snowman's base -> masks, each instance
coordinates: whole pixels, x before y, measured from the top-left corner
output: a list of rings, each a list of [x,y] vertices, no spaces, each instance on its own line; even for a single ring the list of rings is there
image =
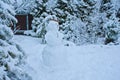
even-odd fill
[[[43,59],[43,64],[48,67],[53,68],[64,68],[66,66],[67,62],[67,54],[68,53],[64,54],[64,49],[63,51],[62,46],[56,46],[50,47],[52,46],[46,46],[44,50],[43,51],[42,57]],[[58,53],[58,51],[59,51],[59,52]]]

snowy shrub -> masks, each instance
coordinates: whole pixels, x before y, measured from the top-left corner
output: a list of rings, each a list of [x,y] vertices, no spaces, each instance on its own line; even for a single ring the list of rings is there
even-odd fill
[[[0,25],[0,39],[7,40],[11,39],[13,37],[13,33],[12,30],[5,25]]]
[[[47,16],[45,15],[47,14],[42,11],[46,10],[45,9],[43,1],[42,3],[39,3],[39,1],[35,1],[34,8],[33,8],[31,13],[34,17],[32,23],[32,27],[34,32],[38,31],[37,30],[37,27],[41,24],[43,19]],[[41,13],[43,12],[43,14]],[[40,16],[41,16],[41,17],[40,18]]]
[[[106,31],[105,40],[105,44],[107,44],[111,42],[115,42],[114,43],[116,42],[118,38],[118,34],[119,30],[118,25],[115,21],[111,20],[109,20],[104,26]]]
[[[13,3],[13,5],[15,8],[16,13],[22,14],[23,13],[29,13],[32,9],[34,6],[35,0],[15,0]]]
[[[102,28],[103,30],[101,31],[104,31],[104,35],[103,33],[105,39],[104,43],[107,44],[111,42],[116,43],[118,38],[118,36],[120,29],[119,27],[120,23],[119,24],[118,19],[116,14],[117,14],[116,2],[115,4],[113,0],[107,0],[109,1],[103,0],[101,3],[100,10],[100,14],[103,13],[101,14],[105,16],[102,18],[103,22],[102,24],[103,24]]]
[[[31,78],[28,74],[27,72],[26,74],[24,67],[26,66],[25,61],[24,62],[25,56],[24,52],[20,47],[20,46],[15,43],[11,40],[13,36],[13,34],[12,30],[5,25],[0,25],[0,80],[31,80]]]
[[[40,2],[38,1],[35,2],[34,8],[31,13],[34,17],[34,19],[32,23],[33,31],[39,33],[44,33],[44,27],[46,24],[43,24],[45,20],[45,18],[49,15],[54,15],[56,16],[58,21],[59,21],[60,26],[59,30],[65,34],[66,36],[63,38],[72,41],[78,45],[86,43],[99,43],[98,40],[100,39],[104,39],[106,35],[107,34],[105,29],[104,26],[105,25],[107,21],[112,20],[111,17],[114,13],[115,17],[114,16],[115,21],[117,16],[118,18],[119,12],[119,0],[114,1],[114,0],[78,0],[41,0]],[[42,36],[39,34],[38,35],[42,38],[44,38],[44,34]],[[101,43],[104,43],[104,40],[102,40],[103,42]],[[45,22],[47,23],[47,21]],[[113,21],[114,23],[114,20]]]
[[[9,2],[9,0],[8,1],[6,0],[1,0],[0,3],[0,80],[32,80],[30,76],[26,72],[24,68],[26,65],[24,58],[25,60],[25,55],[23,50],[20,47],[20,46],[15,43],[13,42],[15,41],[12,41],[13,36],[13,32],[12,31],[9,27],[9,25],[13,22],[15,22],[16,24],[17,21],[15,17],[14,18],[15,13],[14,8],[12,5],[8,4]]]
[[[83,32],[78,30],[82,30],[82,28],[83,26],[80,27],[79,25],[86,24],[86,22],[89,22],[89,17],[87,17],[92,15],[93,8],[94,10],[95,1],[91,1],[89,0],[85,1],[75,0],[71,1],[63,0],[52,0],[46,1],[42,0],[41,3],[37,2],[36,3],[36,4],[32,12],[31,13],[34,17],[34,19],[32,23],[33,30],[38,33],[39,31],[39,33],[43,33],[44,26],[45,26],[47,25],[42,23],[45,23],[45,18],[49,15],[54,15],[56,16],[58,21],[61,26],[60,27],[60,31],[61,29],[64,34],[65,32],[67,36],[68,35],[69,35],[69,38],[72,38],[68,40],[70,40],[78,44],[83,43],[79,40],[82,40],[79,34],[83,34],[80,32]],[[70,28],[74,28],[75,26],[75,28],[72,32],[71,31]],[[42,37],[45,35],[41,36],[41,34],[37,34],[41,37]],[[76,20],[74,22],[74,18],[75,16]],[[66,31],[68,32],[68,34],[67,35]],[[69,34],[70,31],[71,33],[72,34]],[[82,23],[80,24],[77,23]],[[77,39],[76,37],[77,35]],[[47,24],[47,21],[46,22]],[[76,41],[73,41],[74,40]]]
[[[19,45],[16,44],[11,41],[7,41],[7,42],[1,39],[0,40],[0,74],[1,72],[0,76],[0,80],[31,80],[30,76],[26,73],[25,72],[24,68],[25,64],[24,59],[25,57],[23,56],[25,56],[23,51],[22,50],[19,46]]]
[[[25,60],[24,62],[25,56],[24,52],[20,47],[20,46],[15,43],[11,40],[13,36],[13,33],[11,29],[5,25],[0,25],[0,80],[31,80],[31,77],[27,74],[29,73],[26,73],[24,68],[26,65]]]
[[[71,41],[77,44],[81,44],[85,42],[86,37],[84,36],[87,35],[83,33],[85,33],[85,24],[79,19],[73,16],[74,17],[70,16],[67,20],[66,23],[65,23],[61,26],[63,30],[64,35],[65,33],[64,39]]]
[[[4,24],[8,26],[13,22],[15,22],[16,24],[17,20],[14,16],[16,14],[14,10],[14,7],[10,4],[8,4],[4,2],[1,0],[0,3],[0,24]]]

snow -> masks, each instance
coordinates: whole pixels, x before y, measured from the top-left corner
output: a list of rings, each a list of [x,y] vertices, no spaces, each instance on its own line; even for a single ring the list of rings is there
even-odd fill
[[[3,66],[1,67],[0,68],[0,73],[1,71],[0,80],[1,78],[2,76],[3,78],[3,75],[7,73],[4,72],[5,68]]]
[[[120,43],[120,38],[117,40],[119,34],[114,34],[119,32],[119,27],[118,29],[119,24],[117,24],[118,21],[115,14],[120,7],[120,0],[110,0],[113,2],[102,4],[102,0],[70,0],[59,0],[61,1],[55,0],[45,0],[42,5],[42,0],[13,0],[9,1],[1,0],[0,3],[0,11],[2,15],[0,15],[0,72],[0,80],[4,79],[7,80],[14,80],[16,77],[16,80],[32,80],[26,73],[30,74],[33,80],[120,80],[120,55],[119,53],[120,45],[117,44]],[[17,19],[13,16],[17,13],[28,13],[32,11],[35,6],[36,10],[32,12],[36,17],[33,22],[34,30],[37,32],[35,33],[31,31],[26,31],[25,34],[35,36],[33,37],[20,35],[16,35],[13,37],[13,33],[11,29],[6,26],[10,26],[11,22],[17,23]],[[106,42],[107,39],[109,35],[111,39],[115,39],[117,43],[111,43],[107,45],[100,45],[102,44],[94,45],[86,45],[87,43],[85,42],[96,43],[95,42],[99,36],[98,32],[101,32],[100,39],[98,39],[98,42]],[[67,35],[63,38],[73,42],[62,40],[64,35],[58,31],[59,28],[58,19],[61,24],[61,31],[64,30],[63,33]],[[39,37],[40,36],[46,40],[46,44],[41,44],[42,39],[34,37]],[[40,11],[41,15],[36,16],[35,13],[39,12],[40,9],[44,11]],[[80,44],[85,43],[85,45],[77,46],[73,43]],[[39,1],[41,3],[34,5],[35,1]],[[63,10],[61,4],[65,4]],[[27,58],[27,64],[23,59]],[[37,5],[41,8],[37,9]],[[25,50],[26,55],[23,54]],[[14,42],[11,41],[12,37]],[[22,49],[18,46],[21,45]],[[52,13],[54,15],[48,15]],[[43,35],[41,33],[43,29]],[[101,36],[104,34],[105,37]],[[96,1],[96,6],[94,3]],[[14,6],[15,8],[17,10],[14,10]],[[99,29],[98,27],[103,27]],[[114,32],[112,34],[111,30]],[[106,8],[105,10],[104,12],[104,8]],[[19,45],[15,44],[18,43]],[[115,26],[112,25],[115,24]],[[116,25],[115,23],[116,20]],[[45,27],[45,32],[44,30]]]
[[[25,51],[28,57],[27,59],[27,63],[31,66],[31,70],[27,71],[32,74],[31,75],[33,78],[33,80],[119,80],[120,78],[120,55],[119,53],[120,45],[91,45],[73,46],[68,46],[70,47],[64,46],[58,46],[53,48],[53,50],[49,49],[47,49],[52,51],[49,51],[55,53],[60,57],[56,58],[55,58],[51,60],[57,61],[57,60],[61,62],[61,61],[64,63],[54,63],[56,64],[60,64],[56,67],[52,68],[44,64],[42,60],[42,53],[45,48],[46,45],[40,44],[40,39],[38,38],[34,38],[29,36],[25,36],[17,35],[15,37],[14,35],[14,40],[20,44],[21,46]],[[62,60],[61,56],[63,56],[63,54],[66,60],[67,61]],[[51,48],[50,46],[49,48]],[[49,53],[48,54],[49,56]]]
[[[47,7],[45,8],[49,9],[54,8],[56,6],[57,0],[50,0],[46,3]]]
[[[14,6],[16,9],[15,8],[16,13],[30,13],[31,11],[35,5],[35,0],[15,0]]]
[[[13,39],[13,40],[17,41],[15,42],[17,43],[22,47],[25,52],[27,57],[27,61],[26,61],[30,67],[29,66],[28,73],[31,73],[29,74],[33,76],[33,80],[39,80],[38,76],[39,78],[39,69],[41,65],[41,59],[42,55],[41,57],[41,52],[45,45],[41,45],[40,42],[41,44],[41,40],[38,38],[33,38],[29,36],[19,36],[21,35],[17,36],[15,35]],[[29,70],[30,69],[32,70]]]
[[[32,30],[26,30],[28,31],[24,31],[24,34],[30,36],[28,35],[33,36],[37,36],[37,34]]]
[[[2,13],[3,14],[4,14],[6,19],[9,19],[15,21],[17,24],[17,19],[13,16],[16,14],[14,10],[14,7],[13,6],[9,4],[9,5],[5,3],[2,1],[0,1],[0,9]]]
[[[1,38],[5,40],[9,40],[13,37],[13,33],[11,29],[5,25],[0,24],[0,38]]]

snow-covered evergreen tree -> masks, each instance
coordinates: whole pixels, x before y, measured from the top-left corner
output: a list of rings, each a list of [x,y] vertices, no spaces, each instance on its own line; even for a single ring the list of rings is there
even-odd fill
[[[44,13],[46,13],[45,6],[45,2],[47,1],[43,0],[42,2],[36,1],[35,2],[34,7],[31,13],[34,17],[33,21],[32,22],[32,27],[34,32],[37,32],[37,28],[42,22],[45,17],[46,17]]]
[[[102,0],[100,8],[100,13],[103,15],[101,16],[105,16],[101,18],[102,20],[102,25],[103,23],[102,27],[102,31],[100,32],[105,32],[103,34],[104,36],[102,37],[105,37],[105,44],[107,44],[111,42],[115,42],[114,43],[117,41],[119,32],[120,30],[119,26],[120,24],[118,21],[117,14],[116,16],[117,12],[117,8],[116,10],[114,0],[109,0],[105,1],[107,0]]]
[[[30,13],[34,6],[35,0],[13,0],[15,1],[11,4],[15,7],[15,12],[21,14],[26,13]]]
[[[8,6],[7,2],[6,4],[4,0],[3,1],[1,0],[0,3],[1,4],[0,7],[0,24],[7,25],[8,27],[11,23],[12,25],[12,22],[17,22],[16,18],[14,17],[15,13],[13,9],[15,8],[13,6],[9,4]]]
[[[119,16],[119,4],[118,6],[119,1],[117,0],[116,1],[112,0],[41,0],[41,2],[37,1],[35,6],[31,14],[35,15],[34,16],[34,19],[32,23],[33,29],[34,31],[38,33],[42,33],[42,37],[41,34],[38,34],[38,36],[42,38],[45,34],[46,32],[44,29],[45,26],[43,24],[45,20],[44,19],[49,15],[55,15],[57,19],[59,22],[60,26],[59,30],[65,34],[64,40],[65,39],[69,40],[79,45],[81,44],[88,43],[98,43],[96,42],[100,39],[98,38],[105,38],[105,40],[101,40],[105,43],[107,38],[106,37],[107,33],[105,28],[104,27],[109,21],[113,20],[113,22],[117,23],[117,25],[119,24],[117,20],[116,15],[117,13]],[[114,20],[110,18],[111,16],[112,18],[114,14]],[[117,4],[117,8],[116,6]],[[118,29],[118,26],[117,27]]]
[[[10,28],[9,25],[13,22],[17,22],[16,18],[14,16],[15,14],[13,6],[9,4],[7,4],[7,2],[3,0],[1,0],[0,3],[0,80],[31,80],[31,77],[26,73],[24,68],[25,66],[25,61],[24,63],[25,56],[24,51],[20,48],[21,47],[12,41],[13,36],[13,32]]]
[[[57,18],[59,22],[60,26],[60,30],[66,34],[66,35],[70,35],[65,38],[68,39],[76,43],[76,44],[80,44],[79,43],[81,39],[79,34],[83,34],[79,32],[83,32],[84,31],[79,31],[81,27],[81,29],[86,25],[80,26],[78,26],[79,25],[82,25],[83,23],[87,25],[88,23],[89,25],[89,16],[91,16],[92,15],[95,3],[95,1],[85,0],[71,0],[73,1],[65,0],[52,0],[46,1],[48,0],[44,0],[40,3],[38,2],[37,1],[36,6],[33,12],[31,13],[34,14],[35,18],[34,17],[33,24],[32,23],[34,30],[35,31],[39,32],[37,30],[42,27],[42,25],[40,28],[41,22],[42,24],[46,16],[51,15],[55,15]],[[81,21],[79,23],[78,25],[76,23],[74,26],[72,23],[77,22],[73,20]],[[72,30],[73,28],[74,27],[79,27],[79,29],[77,28],[77,30]],[[66,32],[70,32],[71,30],[73,33],[74,34],[70,34]],[[71,37],[71,36],[75,38],[74,39],[72,38]],[[74,19],[71,19],[73,18],[74,16]],[[71,16],[72,18],[70,18]],[[77,35],[76,33],[77,31]],[[68,25],[70,26],[67,26]],[[39,25],[39,28],[38,27]],[[87,28],[86,29],[87,31]]]

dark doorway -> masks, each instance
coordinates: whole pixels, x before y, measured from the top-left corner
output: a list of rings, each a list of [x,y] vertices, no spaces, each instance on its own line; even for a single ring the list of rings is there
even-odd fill
[[[27,21],[26,17],[28,16],[25,15],[16,15],[15,17],[17,18],[18,22],[16,25],[17,28],[18,26],[20,30],[27,30]],[[29,25],[29,27],[30,27],[30,26]]]
[[[32,25],[33,16],[29,14],[18,14],[14,16],[17,18],[18,22],[17,24],[14,24],[14,26],[13,30],[20,29],[16,32],[23,32],[27,30],[31,30],[32,28],[31,23]]]

